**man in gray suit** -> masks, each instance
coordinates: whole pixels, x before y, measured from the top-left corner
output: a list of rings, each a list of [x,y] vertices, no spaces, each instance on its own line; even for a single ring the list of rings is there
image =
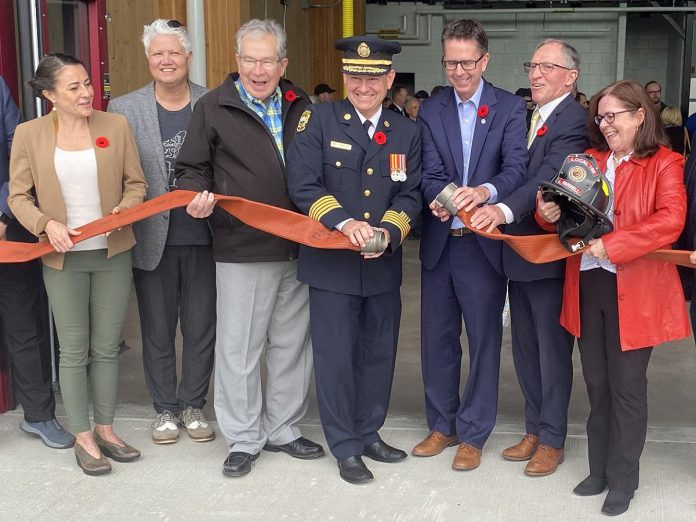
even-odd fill
[[[210,230],[206,221],[191,218],[183,208],[154,215],[133,225],[137,243],[133,251],[134,279],[140,314],[145,378],[157,415],[152,424],[152,440],[160,445],[178,441],[180,424],[192,439],[199,442],[213,440],[216,435],[202,413],[213,367],[216,317],[215,265],[213,261]],[[146,199],[154,198],[168,191],[174,177],[175,162],[185,140],[194,105],[205,92],[205,88],[188,81],[188,68],[192,57],[191,46],[187,30],[178,21],[159,19],[144,27],[142,38],[153,82],[137,90],[113,100],[109,106],[109,111],[121,113],[127,117],[136,140],[143,170],[149,186]],[[183,337],[182,376],[177,390],[175,339],[178,319]]]

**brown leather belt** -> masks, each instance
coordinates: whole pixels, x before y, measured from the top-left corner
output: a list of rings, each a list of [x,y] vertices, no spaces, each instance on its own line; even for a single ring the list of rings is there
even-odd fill
[[[460,237],[467,234],[471,234],[472,233],[471,229],[464,227],[460,227],[462,228],[450,228],[449,231],[449,235],[455,237]]]

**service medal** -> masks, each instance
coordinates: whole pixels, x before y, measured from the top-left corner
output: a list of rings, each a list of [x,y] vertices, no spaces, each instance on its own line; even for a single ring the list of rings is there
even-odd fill
[[[406,171],[406,154],[389,154],[390,174],[391,180],[395,182],[399,181],[402,182],[407,180]]]

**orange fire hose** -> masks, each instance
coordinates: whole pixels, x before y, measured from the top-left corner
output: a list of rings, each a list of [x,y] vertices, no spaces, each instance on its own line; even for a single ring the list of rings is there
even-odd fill
[[[316,248],[361,250],[350,242],[348,238],[338,231],[330,231],[318,221],[295,212],[232,196],[215,195],[217,205],[247,225],[282,238]],[[78,228],[83,233],[71,239],[77,243],[146,218],[163,211],[188,205],[197,192],[179,190],[159,196],[132,208],[122,210],[119,214],[109,215]],[[491,233],[473,229],[477,233],[492,239],[505,241],[523,258],[534,263],[543,263],[563,259],[581,252],[571,253],[562,246],[555,234],[548,234],[528,236],[515,236],[504,234],[497,229]],[[55,251],[49,242],[27,243],[0,241],[0,263],[25,262]],[[645,257],[694,268],[689,261],[689,251],[666,250],[656,250]],[[460,211],[458,216],[469,227],[471,213]]]

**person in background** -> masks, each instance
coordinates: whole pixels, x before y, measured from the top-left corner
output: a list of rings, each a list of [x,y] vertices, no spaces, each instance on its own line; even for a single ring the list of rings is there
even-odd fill
[[[418,112],[420,107],[420,99],[413,97],[408,97],[405,103],[404,108],[406,114],[414,123],[417,119]]]
[[[657,107],[659,112],[662,112],[667,105],[661,100],[661,86],[659,82],[653,80],[645,84],[645,89],[651,100]]]
[[[515,95],[521,97],[525,100],[526,106],[526,118],[527,126],[529,129],[532,114],[537,104],[532,100],[531,88],[519,88],[515,91]]]
[[[590,107],[589,106],[589,101],[587,97],[584,93],[580,92],[577,92],[575,99],[580,105],[586,108]]]
[[[400,85],[396,85],[391,89],[392,99],[392,104],[387,108],[403,116],[408,116],[405,112],[404,108],[408,95],[408,91],[405,86]]]
[[[666,106],[661,113],[661,117],[664,128],[671,150],[686,157],[690,154],[691,145],[689,135],[687,130],[682,124],[682,115],[680,109],[674,106]]]
[[[141,328],[145,380],[157,415],[151,426],[152,441],[160,445],[178,441],[180,424],[192,440],[200,442],[213,440],[216,434],[201,410],[206,402],[214,360],[216,312],[215,266],[212,253],[212,237],[207,222],[190,217],[183,208],[164,212],[135,223],[133,228],[137,242],[132,252],[133,271]],[[193,108],[206,89],[188,80],[189,65],[193,57],[187,29],[175,20],[159,19],[144,27],[142,39],[152,81],[145,86],[110,102],[109,111],[125,115],[134,134],[148,188],[146,200],[166,193],[173,184],[175,161],[186,139]],[[181,378],[177,387],[177,367],[175,343],[178,322],[183,336]]]
[[[74,243],[80,234],[76,227],[143,202],[146,186],[134,140],[125,116],[93,110],[94,89],[83,63],[71,55],[56,53],[43,57],[30,84],[34,91],[53,105],[54,110],[46,116],[22,124],[17,127],[11,154],[9,205],[16,218],[32,233],[49,241],[55,252],[43,256],[43,275],[60,342],[60,379],[63,399],[71,429],[76,436],[75,451],[77,463],[87,475],[110,473],[111,466],[106,456],[123,463],[139,459],[140,452],[123,441],[113,429],[117,393],[119,341],[131,294],[131,249],[135,242],[131,226],[125,226],[108,234]],[[88,397],[90,387],[93,400],[95,429],[91,431]],[[88,375],[86,363],[90,349],[91,361]]]
[[[655,249],[669,249],[679,236],[685,221],[686,205],[682,156],[669,150],[657,107],[639,83],[623,79],[604,88],[592,98],[589,111],[588,131],[591,148],[586,152],[594,157],[612,188],[614,201],[607,214],[615,226],[612,232],[592,240],[582,254],[567,258],[561,324],[578,340],[583,372],[590,403],[590,414],[587,421],[589,475],[575,487],[574,493],[581,496],[599,495],[609,487],[601,511],[608,515],[619,515],[627,510],[639,484],[639,463],[647,432],[647,370],[653,346],[690,335],[682,288],[675,264],[642,257]],[[560,217],[560,208],[555,202],[545,202],[537,195],[537,221],[551,231]]]
[[[195,107],[186,140],[176,162],[177,187],[200,192],[187,207],[187,213],[196,218],[210,218],[213,234],[213,252],[216,263],[217,309],[217,334],[215,348],[215,409],[219,428],[227,443],[228,455],[223,464],[223,475],[230,477],[240,477],[249,473],[261,450],[285,453],[297,459],[314,459],[325,455],[322,446],[302,436],[299,424],[307,410],[312,367],[309,331],[309,288],[297,280],[297,244],[247,226],[215,206],[212,192],[240,197],[290,210],[296,210],[287,191],[286,153],[302,115],[309,103],[306,94],[282,78],[288,65],[285,30],[275,21],[253,19],[241,26],[236,36],[238,73],[231,73],[222,85],[203,96]],[[267,367],[266,394],[262,393],[261,370],[262,355]]]
[[[314,89],[314,96],[318,96],[318,103],[329,103],[333,101],[335,90],[328,85],[324,83],[319,83]]]
[[[73,447],[75,440],[74,436],[65,430],[55,417],[55,400],[51,380],[50,363],[43,349],[46,334],[43,330],[41,317],[45,315],[46,309],[42,297],[41,264],[39,260],[22,263],[0,263],[0,329],[8,352],[12,378],[18,401],[24,411],[24,417],[19,427],[24,432],[39,436],[47,447],[60,449]],[[0,76],[0,241],[36,242],[36,238],[27,232],[15,219],[7,203],[9,172],[9,156],[16,127],[21,121],[20,113],[3,78]]]

